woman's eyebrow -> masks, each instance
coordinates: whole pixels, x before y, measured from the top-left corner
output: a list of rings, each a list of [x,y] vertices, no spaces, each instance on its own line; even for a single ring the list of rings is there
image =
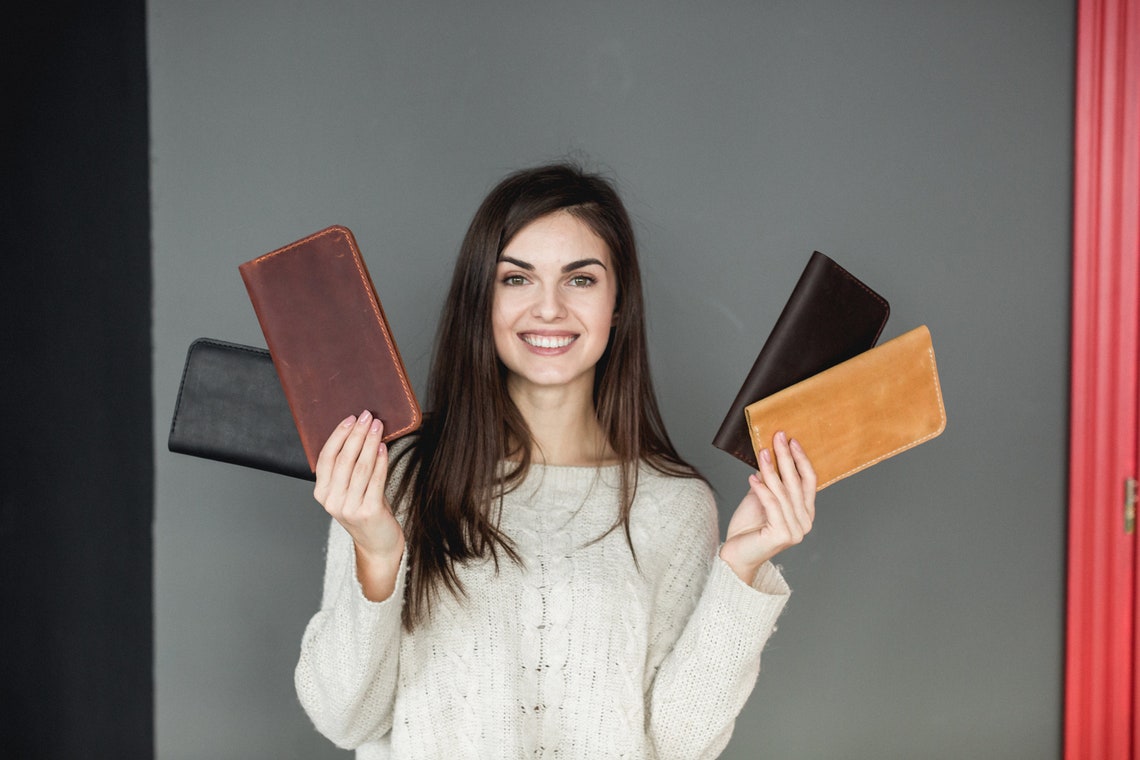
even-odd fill
[[[589,258],[568,263],[561,268],[564,273],[591,265],[596,265],[601,266],[604,271],[607,267],[599,260],[595,258]]]
[[[507,256],[501,256],[498,261],[500,262],[505,262],[529,271],[535,271],[535,265]]]
[[[568,263],[561,268],[562,272],[566,273],[577,269],[592,265],[597,265],[606,270],[606,266],[599,259],[593,258],[578,260]],[[535,271],[535,265],[507,256],[501,256],[498,261],[508,263],[528,271]]]

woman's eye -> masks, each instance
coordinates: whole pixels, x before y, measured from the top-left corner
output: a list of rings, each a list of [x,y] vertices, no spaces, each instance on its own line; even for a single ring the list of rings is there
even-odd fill
[[[576,287],[587,287],[595,283],[596,280],[591,276],[583,274],[575,275],[569,280],[570,284]]]
[[[515,274],[513,275],[509,275],[503,278],[502,283],[509,286],[516,286],[525,284],[526,281],[524,277],[520,275]]]

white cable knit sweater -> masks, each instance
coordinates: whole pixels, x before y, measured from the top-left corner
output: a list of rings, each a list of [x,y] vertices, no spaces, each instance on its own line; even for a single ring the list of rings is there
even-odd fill
[[[729,740],[735,719],[754,686],[763,647],[790,592],[775,566],[764,565],[750,589],[716,555],[719,528],[712,493],[702,481],[665,476],[642,465],[630,527],[641,570],[634,563],[621,527],[595,543],[617,517],[619,467],[588,468],[533,465],[524,483],[504,498],[501,527],[515,541],[525,563],[478,561],[458,569],[468,594],[464,600],[443,592],[429,619],[409,634],[400,628],[405,569],[402,563],[393,597],[379,604],[365,600],[357,580],[351,538],[334,522],[331,528],[322,605],[307,627],[295,676],[299,699],[318,729],[340,747],[357,748],[357,759],[619,758],[691,760],[718,756]]]

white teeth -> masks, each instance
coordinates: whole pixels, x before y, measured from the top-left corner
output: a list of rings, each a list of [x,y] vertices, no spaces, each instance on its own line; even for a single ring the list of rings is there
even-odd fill
[[[523,340],[531,346],[543,348],[559,348],[567,346],[575,340],[575,336],[556,337],[533,335],[523,335]]]

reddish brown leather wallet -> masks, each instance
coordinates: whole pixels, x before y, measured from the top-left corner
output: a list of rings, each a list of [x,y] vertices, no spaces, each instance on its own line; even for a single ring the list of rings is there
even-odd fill
[[[345,227],[333,226],[238,266],[264,335],[311,468],[315,469],[317,457],[325,442],[340,420],[366,409],[383,422],[385,442],[416,430],[421,422],[421,412],[374,287],[352,233]]]

